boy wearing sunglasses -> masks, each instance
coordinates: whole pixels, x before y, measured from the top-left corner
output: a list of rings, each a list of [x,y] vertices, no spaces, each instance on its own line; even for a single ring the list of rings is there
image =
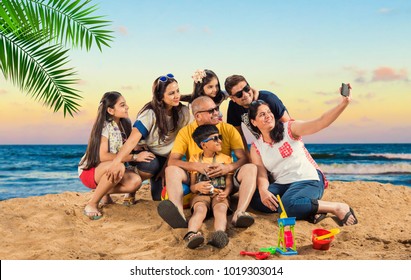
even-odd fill
[[[224,248],[228,243],[228,237],[226,233],[227,221],[227,212],[229,208],[229,195],[232,189],[232,184],[233,174],[231,173],[218,177],[210,178],[207,172],[201,173],[194,171],[190,171],[190,188],[193,194],[191,201],[191,207],[192,215],[188,224],[188,231],[184,238],[186,240],[188,248],[193,249],[199,246],[204,242],[204,238],[201,232],[199,231],[204,220],[213,212],[214,218],[214,231],[208,243],[218,248]],[[193,139],[198,146],[203,151],[191,156],[189,162],[196,162],[212,164],[218,163],[223,164],[232,164],[232,159],[227,155],[221,153],[222,147],[222,136],[215,125],[201,125],[196,128],[192,135]]]
[[[259,137],[252,128],[248,116],[248,109],[252,101],[257,100],[264,100],[269,106],[271,111],[274,115],[275,119],[285,122],[290,120],[290,117],[286,108],[278,97],[272,92],[261,90],[262,91],[257,91],[250,87],[250,86],[244,76],[238,75],[233,75],[226,78],[225,83],[225,88],[231,99],[227,111],[227,122],[235,127],[240,133],[243,139],[244,146],[248,146],[247,143],[251,143]]]

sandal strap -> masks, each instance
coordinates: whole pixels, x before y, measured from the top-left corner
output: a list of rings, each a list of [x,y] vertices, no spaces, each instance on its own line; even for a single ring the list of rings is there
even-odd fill
[[[188,232],[187,232],[183,238],[183,240],[189,241],[192,236],[200,232],[196,231],[198,232],[190,231]]]
[[[128,202],[134,202],[135,200],[135,198],[133,197],[126,197],[128,198],[124,198],[123,201]]]

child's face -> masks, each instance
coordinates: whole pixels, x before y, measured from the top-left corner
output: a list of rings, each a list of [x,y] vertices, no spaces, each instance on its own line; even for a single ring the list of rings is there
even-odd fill
[[[128,118],[128,110],[129,108],[123,96],[120,96],[117,101],[113,108],[107,108],[107,112],[112,115],[114,119],[127,118]]]
[[[217,95],[217,93],[219,90],[218,81],[216,78],[212,78],[208,84],[204,85],[203,90],[205,95],[210,97],[213,98]]]
[[[212,134],[204,141],[202,141],[203,145],[203,150],[208,150],[214,152],[220,152],[222,148],[221,146],[222,140],[222,136],[217,133],[213,134]]]

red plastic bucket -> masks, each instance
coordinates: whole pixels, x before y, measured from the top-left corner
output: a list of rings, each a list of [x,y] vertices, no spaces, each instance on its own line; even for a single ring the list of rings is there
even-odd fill
[[[334,240],[334,236],[321,240],[317,240],[316,237],[319,236],[321,236],[330,233],[330,231],[324,229],[318,228],[320,229],[314,229],[312,232],[312,236],[313,248],[319,250],[328,250],[330,247],[331,242]]]

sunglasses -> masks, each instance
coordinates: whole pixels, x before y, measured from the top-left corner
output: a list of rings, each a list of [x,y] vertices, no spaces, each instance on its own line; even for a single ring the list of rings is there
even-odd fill
[[[165,82],[169,79],[173,79],[174,77],[174,75],[170,73],[169,74],[162,76],[160,76],[158,81],[163,82]]]
[[[217,106],[208,110],[204,110],[196,112],[198,113],[201,113],[206,112],[210,114],[213,114],[215,110],[218,114],[219,110],[219,106]]]
[[[250,87],[248,83],[247,84],[242,90],[241,90],[232,95],[233,96],[237,97],[238,98],[242,98],[243,94],[243,92],[249,92],[251,88]]]
[[[212,137],[210,137],[206,139],[205,139],[202,141],[200,142],[206,143],[212,140],[215,142],[218,142],[218,140],[221,140],[222,142],[223,138],[221,134],[217,135],[216,135]]]

